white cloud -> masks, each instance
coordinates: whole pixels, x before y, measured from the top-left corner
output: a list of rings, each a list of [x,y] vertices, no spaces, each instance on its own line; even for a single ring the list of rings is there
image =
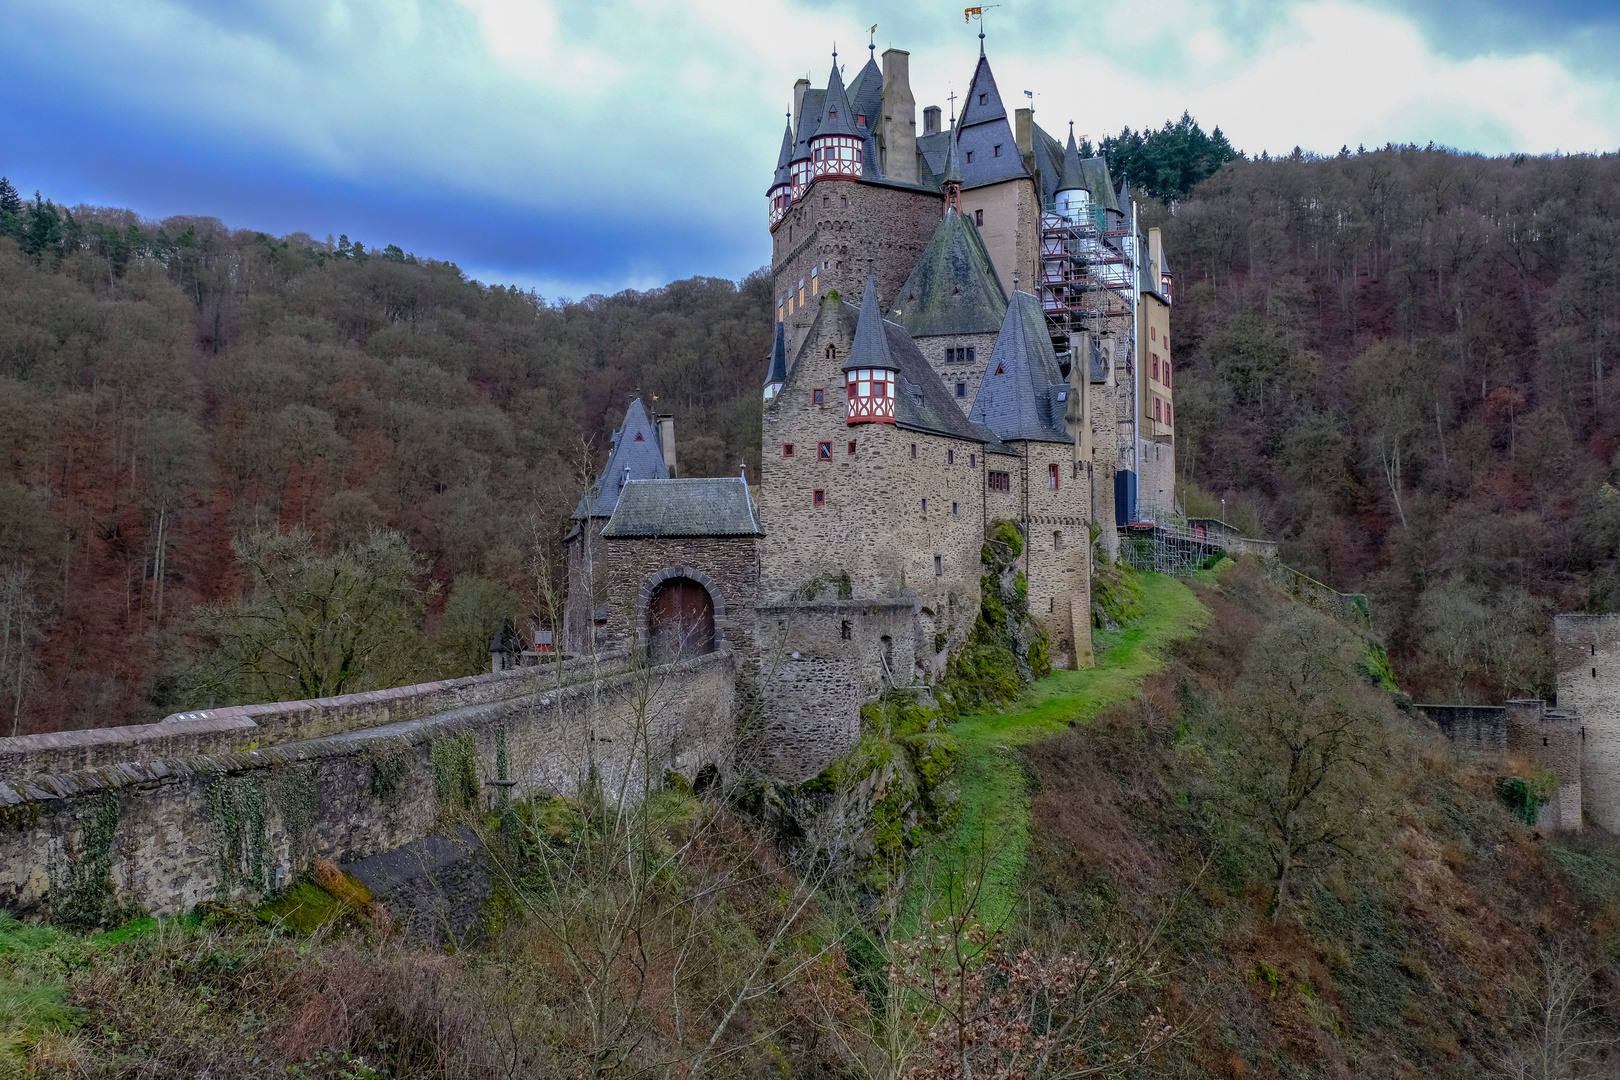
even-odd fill
[[[835,39],[850,77],[866,60],[864,28],[878,18],[878,45],[908,48],[918,108],[964,93],[977,55],[977,30],[929,3],[872,13],[848,0],[808,6],[788,0],[636,0],[594,5],[552,0],[251,0],[222,8],[203,0],[0,0],[0,90],[30,82],[78,95],[80,105],[112,104],[143,128],[221,147],[249,146],[352,183],[460,194],[464,200],[566,213],[574,222],[645,220],[650,250],[622,253],[623,280],[642,282],[657,274],[744,273],[766,257],[763,200],[795,78],[824,82]],[[1411,20],[1370,4],[1333,0],[1234,9],[1197,0],[1075,8],[1066,0],[1023,0],[991,13],[987,45],[1006,102],[1021,105],[1023,89],[1037,91],[1038,120],[1057,135],[1071,118],[1093,138],[1130,126],[1156,125],[1186,109],[1248,151],[1431,140],[1485,152],[1580,150],[1620,147],[1620,83],[1613,72],[1579,75],[1555,54],[1534,50],[1451,59],[1432,47]],[[704,252],[658,250],[660,227],[674,218],[715,238]],[[531,281],[567,279],[541,252]],[[732,265],[713,265],[715,251],[731,252]],[[473,252],[445,254],[476,264]]]

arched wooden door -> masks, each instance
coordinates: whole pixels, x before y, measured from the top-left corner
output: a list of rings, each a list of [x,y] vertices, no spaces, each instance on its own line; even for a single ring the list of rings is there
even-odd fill
[[[648,610],[649,649],[652,662],[658,664],[711,652],[715,649],[714,603],[707,590],[699,583],[687,578],[673,578],[660,584],[651,597]]]

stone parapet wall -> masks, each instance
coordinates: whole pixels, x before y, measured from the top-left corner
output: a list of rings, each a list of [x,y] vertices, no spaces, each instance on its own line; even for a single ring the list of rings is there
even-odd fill
[[[13,780],[43,773],[62,773],[109,767],[123,763],[164,758],[225,754],[427,716],[458,708],[523,696],[558,682],[558,670],[550,663],[452,680],[446,680],[319,699],[227,707],[173,714],[158,723],[0,738],[0,780]],[[624,670],[626,659],[623,651],[565,660],[561,678],[567,683]]]
[[[659,668],[636,669],[548,691],[532,685],[522,697],[469,705],[427,716],[251,750],[165,757],[0,783],[0,906],[17,914],[50,914],[99,889],[99,873],[117,901],[161,915],[183,911],[204,900],[252,902],[293,880],[317,856],[349,861],[392,849],[425,835],[455,813],[489,811],[502,797],[576,793],[594,776],[609,793],[637,794],[673,768],[690,778],[706,765],[727,769],[733,746],[735,657],[729,650]]]
[[[1436,725],[1449,741],[1460,750],[1473,753],[1498,753],[1507,748],[1507,716],[1504,706],[1445,705],[1415,704],[1413,708]]]

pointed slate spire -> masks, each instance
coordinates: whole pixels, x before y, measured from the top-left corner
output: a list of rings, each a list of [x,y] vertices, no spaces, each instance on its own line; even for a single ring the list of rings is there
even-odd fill
[[[834,58],[822,111],[814,137],[837,136],[859,137],[859,135],[834,53]]]
[[[1071,120],[1068,143],[1065,149],[1060,179],[1056,191],[1073,191],[1085,189],[1082,165],[1073,131],[1073,124]]]
[[[956,146],[957,140],[955,119],[953,117],[947,143],[947,150],[944,175],[942,183],[946,185],[955,184],[960,188],[962,179]]]
[[[791,123],[791,114],[784,131],[784,136],[771,188],[787,185],[791,183],[791,174],[790,165],[792,160],[794,145],[794,141]]]
[[[786,355],[784,323],[777,322],[773,346],[769,361],[765,390],[765,396],[767,400],[775,396],[780,390],[786,379]]]
[[[854,337],[847,362],[844,366],[845,371],[861,368],[876,368],[890,370],[899,370],[891,352],[877,296],[875,276],[869,271]]]
[[[972,421],[983,424],[1004,441],[1074,442],[1062,423],[1063,412],[1055,396],[1067,390],[1053,350],[1040,300],[1031,294],[1014,291],[969,417]]]
[[[964,129],[979,124],[999,120],[1005,121],[1008,117],[987,58],[981,53],[960,116],[960,127]]]
[[[614,511],[624,484],[632,480],[669,478],[669,471],[659,444],[657,429],[641,400],[638,396],[629,403],[623,425],[613,436],[608,461],[592,492],[582,499],[574,515],[576,519],[588,517],[610,517]]]

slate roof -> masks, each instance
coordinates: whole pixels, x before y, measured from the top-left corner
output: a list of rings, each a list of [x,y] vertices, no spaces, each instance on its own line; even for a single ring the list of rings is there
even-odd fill
[[[573,516],[576,520],[588,517],[610,517],[618,504],[621,489],[629,482],[653,479],[668,480],[668,472],[658,438],[658,433],[641,400],[637,397],[627,408],[623,427],[613,433],[607,464],[590,493],[581,499]]]
[[[835,55],[821,112],[817,125],[816,136],[841,136],[858,137],[861,133],[857,131],[854,112],[850,107]]]
[[[1068,142],[1065,148],[1059,179],[1055,190],[1059,192],[1081,189],[1087,187],[1082,174],[1081,162],[1071,124]]]
[[[953,131],[942,131],[917,136],[918,150],[924,161],[930,174],[937,180],[943,177],[946,166],[947,149],[953,140]]]
[[[791,183],[790,163],[793,157],[794,141],[791,120],[785,127],[783,140],[776,169],[771,186],[773,189]]]
[[[884,321],[877,298],[875,276],[869,273],[866,283],[855,332],[844,369],[874,368],[898,370],[898,365],[891,356],[887,336],[882,329]]]
[[[1060,396],[1067,392],[1046,328],[1040,301],[1033,295],[1019,291],[1014,293],[969,415],[972,421],[985,425],[1003,441],[1073,442],[1062,424],[1063,402]]]
[[[1054,201],[1056,192],[1063,189],[1066,147],[1035,124],[1033,141],[1037,168],[1040,170],[1043,205],[1049,205]],[[1081,187],[1091,193],[1093,204],[1119,213],[1125,204],[1122,195],[1115,190],[1105,156],[1097,155],[1090,158],[1078,158]]]
[[[602,534],[606,537],[711,536],[763,536],[755,517],[745,481],[740,477],[716,478],[698,478],[633,480],[626,484],[617,506]]]
[[[768,362],[768,371],[766,379],[766,385],[779,384],[786,382],[786,355],[784,322],[777,322],[772,350]]]
[[[811,159],[812,155],[808,145],[811,138],[816,134],[825,100],[825,90],[806,89],[800,104],[799,128],[796,134],[792,160],[797,161]]]
[[[867,117],[866,130],[875,132],[880,118],[883,87],[881,69],[875,60],[875,47],[869,47],[869,60],[849,86],[847,93],[848,100],[855,111],[851,121],[857,121],[862,114]]]
[[[999,95],[987,58],[981,53],[956,130],[956,151],[960,158],[964,188],[972,188],[1028,175]],[[985,96],[985,104],[979,104],[980,95]],[[994,152],[999,145],[1001,154]]]
[[[914,336],[950,334],[993,333],[1003,324],[1007,306],[1005,292],[977,229],[970,220],[952,209],[945,214],[897,297],[898,321]]]

